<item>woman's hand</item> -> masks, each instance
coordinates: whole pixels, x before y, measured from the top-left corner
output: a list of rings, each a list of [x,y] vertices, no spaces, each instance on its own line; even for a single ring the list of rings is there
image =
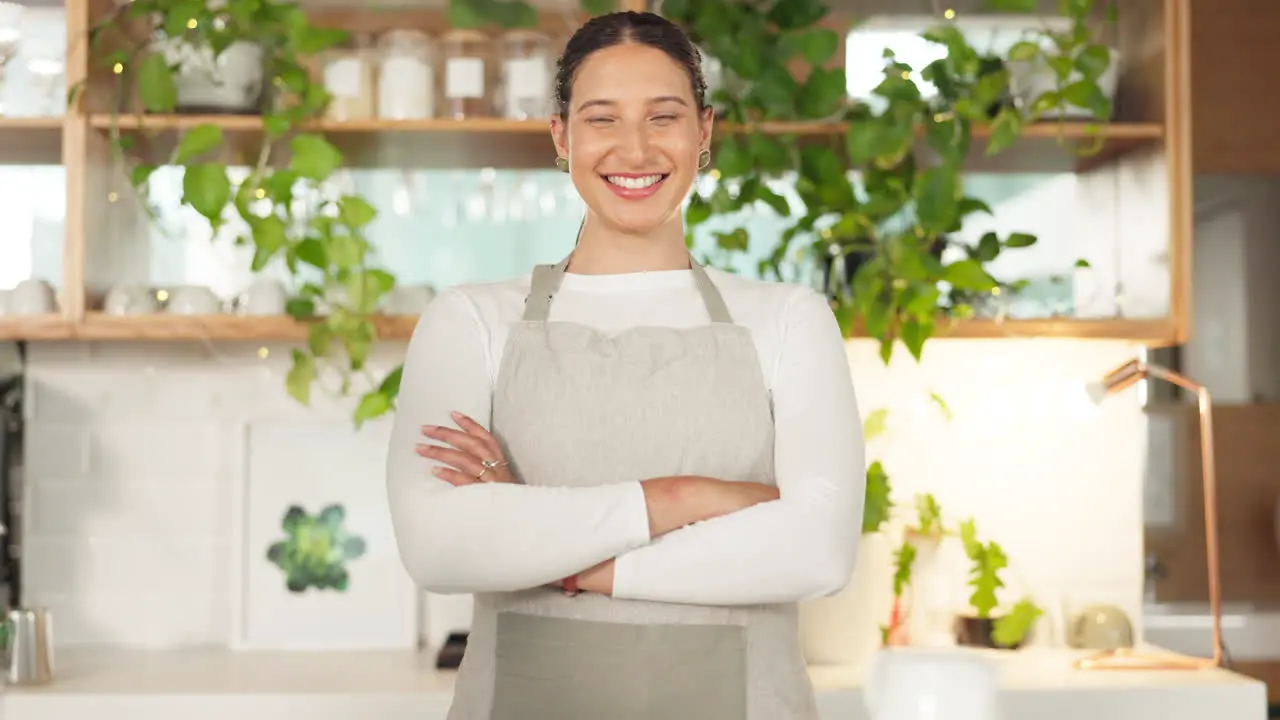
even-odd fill
[[[419,455],[439,462],[443,465],[432,469],[433,474],[455,486],[462,486],[480,482],[514,482],[498,441],[489,431],[472,419],[456,411],[452,415],[460,430],[436,426],[423,426],[423,435],[446,444],[446,446],[419,444],[415,449]]]

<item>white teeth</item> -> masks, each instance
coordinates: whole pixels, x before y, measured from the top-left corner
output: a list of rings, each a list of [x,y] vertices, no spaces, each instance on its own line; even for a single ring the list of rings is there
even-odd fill
[[[639,177],[613,176],[606,176],[607,181],[621,187],[631,189],[641,189],[649,187],[658,182],[662,179],[663,175],[650,175]]]

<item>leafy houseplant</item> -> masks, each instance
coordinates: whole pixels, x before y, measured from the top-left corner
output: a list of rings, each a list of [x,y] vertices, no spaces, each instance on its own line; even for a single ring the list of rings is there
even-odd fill
[[[214,235],[226,227],[240,226],[235,243],[253,248],[251,269],[258,273],[274,262],[284,262],[297,290],[287,305],[288,315],[310,326],[307,344],[294,350],[286,384],[289,395],[306,405],[328,369],[337,377],[337,394],[347,395],[363,380],[361,395],[353,414],[355,426],[393,410],[398,394],[402,367],[375,378],[366,364],[379,335],[374,321],[380,301],[396,286],[395,275],[375,263],[373,248],[364,233],[378,215],[372,203],[354,192],[332,196],[328,185],[344,166],[345,156],[312,127],[322,116],[332,97],[310,72],[307,63],[314,55],[347,42],[347,31],[313,25],[298,2],[283,0],[123,0],[89,30],[91,47],[111,49],[96,55],[117,79],[110,134],[113,151],[136,194],[145,200],[149,181],[159,164],[183,167],[182,203],[206,219]],[[160,45],[188,50],[187,55],[205,54],[210,67],[230,49],[247,44],[261,49],[266,91],[262,100],[263,138],[254,163],[242,179],[222,160],[229,143],[217,122],[199,124],[185,131],[169,156],[158,161],[139,151],[133,135],[121,133],[119,119],[135,94],[145,113],[171,113],[178,109],[179,86],[185,69],[158,50]],[[529,4],[515,0],[451,0],[446,14],[455,27],[473,27],[492,23],[508,28],[534,26],[538,15]],[[585,13],[599,14],[613,10],[613,0],[580,0]],[[72,99],[84,87],[71,88]]]
[[[1016,649],[1024,642],[1043,612],[1041,608],[1028,598],[1021,599],[1005,614],[997,616],[992,614],[999,605],[998,590],[1005,586],[1000,574],[1008,565],[1007,557],[1000,545],[993,541],[982,543],[978,539],[974,522],[971,518],[960,525],[960,536],[966,554],[972,563],[969,584],[973,591],[968,600],[975,614],[958,617],[956,625],[957,640],[960,644],[994,648]]]
[[[346,41],[346,31],[314,26],[297,4],[275,0],[135,0],[120,4],[91,28],[91,45],[115,48],[101,56],[117,78],[110,136],[113,148],[139,198],[145,199],[157,161],[137,149],[134,136],[121,133],[118,120],[135,94],[145,113],[173,113],[179,100],[176,78],[184,69],[157,50],[158,42],[217,58],[239,42],[262,48],[263,74],[269,81],[262,105],[263,139],[253,165],[242,179],[221,158],[228,144],[219,123],[198,124],[182,134],[171,153],[157,164],[183,167],[181,202],[207,220],[214,235],[225,228],[238,228],[235,243],[253,248],[252,271],[261,271],[271,262],[282,261],[296,282],[296,293],[287,304],[288,314],[310,325],[308,343],[292,352],[293,363],[286,382],[289,394],[306,405],[325,367],[337,371],[340,393],[350,392],[358,375],[370,381],[353,414],[356,424],[390,411],[398,391],[400,368],[379,379],[370,377],[366,363],[378,333],[373,319],[382,297],[396,285],[393,274],[374,265],[372,247],[363,232],[376,217],[374,206],[360,195],[327,193],[329,182],[344,164],[343,153],[308,126],[321,117],[331,97],[307,69],[310,56]]]
[[[839,41],[834,31],[817,26],[830,10],[821,0],[777,0],[768,4],[738,0],[663,0],[662,11],[688,28],[693,38],[722,64],[740,87],[715,93],[713,100],[724,119],[749,127],[761,123],[796,123],[793,135],[752,131],[722,140],[715,161],[722,181],[708,197],[693,196],[687,215],[690,227],[762,202],[791,223],[761,263],[761,273],[783,279],[796,238],[811,238],[799,256],[824,266],[849,262],[850,272],[826,272],[833,303],[847,333],[858,319],[868,335],[880,341],[882,358],[888,363],[897,340],[918,360],[939,320],[971,317],[970,297],[1002,289],[985,267],[1006,250],[1032,246],[1037,239],[1028,233],[987,234],[977,246],[954,247],[948,238],[970,214],[992,212],[982,201],[964,194],[963,168],[980,126],[989,126],[988,156],[1005,151],[1029,124],[1067,105],[1087,107],[1101,120],[1110,119],[1112,105],[1097,82],[1111,62],[1108,48],[1094,42],[1088,23],[1098,0],[1060,0],[1059,9],[1072,25],[1068,31],[1033,30],[1002,58],[979,53],[954,25],[944,22],[922,34],[946,50],[944,56],[922,68],[911,68],[887,51],[882,83],[874,90],[876,105],[847,102],[844,70],[829,66]],[[1012,102],[1007,62],[1041,60],[1054,70],[1058,87],[1024,103]],[[748,248],[748,233],[742,228],[715,234],[722,249],[741,252]],[[991,0],[992,10],[1032,13],[1036,9],[1034,0]],[[797,209],[769,186],[774,179],[793,183],[803,205]],[[817,123],[844,123],[841,134],[806,134]],[[925,97],[911,76],[916,71],[937,89],[935,97]],[[785,68],[801,64],[801,81]],[[944,262],[947,249],[964,256]]]
[[[986,293],[1000,287],[984,266],[1006,249],[1031,245],[1034,236],[986,237],[963,258],[945,264],[935,252],[966,215],[990,209],[963,193],[961,170],[978,124],[990,121],[989,155],[1011,145],[1026,124],[1066,104],[1088,107],[1105,120],[1111,107],[1096,82],[1110,62],[1106,47],[1094,43],[1087,22],[1096,0],[1060,0],[1061,12],[1073,22],[1069,32],[1042,32],[1010,50],[1009,60],[1042,59],[1059,77],[1059,87],[1022,107],[1001,102],[1008,94],[1008,70],[977,52],[953,26],[943,24],[924,35],[946,48],[946,56],[920,71],[940,92],[926,99],[910,77],[911,68],[891,58],[876,96],[885,101],[879,110],[846,101],[844,70],[826,67],[838,46],[838,35],[817,25],[829,10],[820,0],[666,0],[662,8],[747,87],[741,94],[719,93],[713,98],[725,118],[749,128],[720,142],[716,165],[722,181],[709,197],[693,196],[686,213],[689,227],[760,202],[793,221],[761,269],[781,279],[795,238],[809,237],[809,255],[840,258],[863,252],[850,278],[833,273],[832,301],[847,333],[858,318],[888,361],[897,339],[918,359],[939,318],[964,318],[971,310],[962,293]],[[255,272],[281,260],[297,283],[288,313],[311,327],[307,344],[295,350],[286,385],[291,395],[306,404],[324,369],[335,371],[341,395],[367,384],[353,414],[357,424],[392,410],[399,388],[400,368],[378,379],[366,364],[378,334],[374,318],[380,299],[395,286],[395,275],[376,265],[365,231],[377,215],[371,203],[355,193],[329,197],[324,190],[346,161],[341,152],[311,128],[331,98],[306,69],[310,56],[345,42],[346,32],[313,25],[297,3],[284,0],[135,0],[123,2],[91,28],[91,43],[112,49],[98,55],[119,80],[110,138],[129,180],[142,198],[157,163],[184,168],[182,203],[206,218],[215,233],[225,227],[244,226],[236,242],[252,247]],[[119,130],[118,119],[135,93],[147,113],[172,113],[177,107],[176,67],[152,46],[156,36],[207,51],[215,58],[240,42],[261,47],[267,88],[262,107],[264,140],[246,177],[236,178],[221,158],[228,144],[217,122],[197,126],[185,132],[171,154],[158,163]],[[532,27],[538,14],[523,0],[450,0],[447,17],[454,26]],[[776,134],[750,130],[752,123],[771,122],[845,123],[839,134]],[[742,227],[716,236],[726,252],[746,250],[749,236]],[[792,176],[804,208],[794,208],[768,181]],[[992,0],[999,10],[1032,12],[1033,0]],[[592,15],[614,9],[612,0],[581,0]],[[786,69],[791,60],[807,68],[798,78]],[[925,136],[928,148],[917,151],[915,137]],[[849,169],[861,174],[857,185],[849,177]]]

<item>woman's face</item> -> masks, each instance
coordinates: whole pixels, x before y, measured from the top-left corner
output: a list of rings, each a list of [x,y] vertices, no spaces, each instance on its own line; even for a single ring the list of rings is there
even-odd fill
[[[683,67],[663,51],[642,44],[624,43],[592,53],[580,64],[572,85],[566,119],[552,118],[552,132],[559,155],[568,158],[572,180],[591,211],[613,229],[630,234],[644,234],[677,216],[696,176],[699,153],[709,145],[713,112],[699,113],[689,76]]]

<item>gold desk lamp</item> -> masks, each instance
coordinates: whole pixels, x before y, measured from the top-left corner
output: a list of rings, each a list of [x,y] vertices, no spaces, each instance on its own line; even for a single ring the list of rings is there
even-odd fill
[[[1107,651],[1075,661],[1075,667],[1084,670],[1198,670],[1222,667],[1224,655],[1221,624],[1221,598],[1217,518],[1216,485],[1211,399],[1207,388],[1174,371],[1136,359],[1110,372],[1099,382],[1090,384],[1087,391],[1094,402],[1100,403],[1106,396],[1120,392],[1143,380],[1156,378],[1195,393],[1198,399],[1202,469],[1202,485],[1210,612],[1212,620],[1212,658],[1205,658],[1169,653],[1150,653],[1128,648]]]

